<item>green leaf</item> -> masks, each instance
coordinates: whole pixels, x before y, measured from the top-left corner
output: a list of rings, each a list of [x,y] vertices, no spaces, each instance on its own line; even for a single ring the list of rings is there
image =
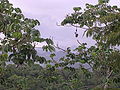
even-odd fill
[[[108,3],[110,1],[108,0],[99,0],[99,4]]]
[[[53,41],[52,40],[47,38],[46,41],[47,44],[49,45],[49,44],[53,45]]]
[[[80,63],[85,64],[87,62],[84,60],[79,60]]]
[[[13,38],[18,38],[19,40],[22,36],[22,33],[20,32],[13,32],[12,35]]]
[[[56,56],[54,52],[53,54],[50,54],[51,59],[52,58]]]
[[[81,7],[74,7],[73,9],[76,13],[76,11],[80,11],[81,9]]]
[[[21,13],[23,12],[19,9],[21,8],[15,8],[15,10],[17,13]]]
[[[36,61],[37,61],[41,64],[42,64],[47,61],[46,60],[44,57],[36,56]]]

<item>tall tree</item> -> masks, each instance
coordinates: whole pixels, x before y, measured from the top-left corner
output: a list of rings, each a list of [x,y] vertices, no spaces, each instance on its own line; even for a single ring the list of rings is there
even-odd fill
[[[22,13],[21,9],[19,8],[14,8],[12,4],[7,0],[3,0],[1,1],[0,2],[0,34],[4,35],[3,36],[0,40],[0,52],[1,50],[2,54],[0,54],[0,62],[3,61],[4,61],[3,63],[7,62],[8,60],[13,62],[15,64],[19,66],[19,65],[26,64],[31,64],[35,62],[38,62],[43,63],[45,60],[45,58],[38,56],[36,51],[35,48],[35,42],[40,42],[38,43],[45,42],[48,44],[42,48],[51,51],[55,49],[51,46],[53,44],[52,40],[48,38],[46,39],[40,37],[40,32],[35,27],[38,25],[40,25],[40,22],[37,20],[26,18]]]
[[[68,60],[76,61],[73,63],[78,62],[91,64],[90,65],[93,71],[98,72],[98,71],[103,73],[105,76],[104,89],[108,88],[110,84],[110,80],[113,80],[113,82],[115,77],[116,79],[116,75],[118,75],[120,71],[119,72],[120,64],[120,50],[114,49],[113,47],[117,45],[119,46],[120,44],[120,8],[119,8],[116,6],[110,6],[108,2],[110,1],[108,0],[99,0],[99,2],[97,5],[87,4],[86,3],[86,7],[83,11],[81,7],[77,7],[73,8],[74,12],[69,15],[66,16],[66,17],[61,24],[61,25],[65,26],[63,25],[69,24],[77,28],[81,28],[85,30],[85,33],[87,37],[91,37],[96,41],[97,45],[98,46],[93,46],[90,48],[88,48],[81,44],[80,45],[76,50],[79,52],[78,55],[74,54],[74,58],[71,58],[71,55],[69,55],[70,59]],[[76,36],[78,36],[77,32],[76,34],[75,32]]]

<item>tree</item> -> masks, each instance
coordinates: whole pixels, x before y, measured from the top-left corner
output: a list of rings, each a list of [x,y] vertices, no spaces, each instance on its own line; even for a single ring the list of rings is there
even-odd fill
[[[26,84],[27,83],[27,79],[30,79],[16,74],[10,75],[10,74],[15,71],[15,68],[31,66],[34,65],[35,62],[44,63],[46,62],[46,59],[43,57],[37,55],[37,51],[35,49],[35,43],[37,42],[41,43],[42,42],[46,42],[46,45],[43,46],[43,50],[50,51],[54,51],[53,42],[52,40],[48,38],[44,39],[45,38],[40,37],[40,32],[35,27],[41,23],[37,20],[26,18],[22,13],[21,9],[19,8],[14,8],[12,4],[7,0],[0,0],[0,35],[1,33],[2,37],[0,37],[0,85],[1,89],[5,90],[8,89],[16,90],[16,88],[20,90],[21,90],[21,88],[27,89],[25,82]],[[9,73],[7,73],[7,66],[9,66],[10,65],[6,63],[8,62],[15,64],[13,65],[14,66],[9,68],[11,68]],[[17,71],[19,72],[23,70],[24,69],[21,69]],[[6,83],[9,82],[11,83]],[[15,83],[14,81],[15,79]]]
[[[0,33],[3,34],[4,38],[3,36],[1,40],[0,38],[0,52],[1,50],[2,54],[0,54],[0,61],[5,61],[3,62],[5,65],[5,62],[10,61],[17,65],[17,66],[25,64],[29,64],[29,65],[35,62],[39,62],[41,63],[45,62],[45,58],[38,56],[36,51],[35,48],[35,42],[40,42],[38,43],[44,42],[48,43],[42,48],[45,50],[53,51],[55,49],[51,46],[53,45],[53,41],[50,39],[49,38],[45,39],[40,37],[40,31],[34,28],[38,25],[40,25],[40,22],[37,20],[27,18],[23,15],[21,10],[19,9],[21,8],[14,8],[12,4],[7,0],[3,0],[1,1],[0,2]]]
[[[64,25],[69,24],[75,27],[79,28],[83,28],[86,30],[85,33],[87,37],[93,37],[94,40],[96,40],[97,45],[89,47],[91,48],[86,47],[87,43],[80,43],[78,40],[79,46],[75,50],[71,50],[69,46],[66,51],[62,49],[57,46],[57,48],[62,50],[66,52],[66,56],[62,57],[58,62],[54,60],[55,55],[53,52],[50,56],[51,60],[46,61],[46,59],[37,55],[35,48],[35,42],[46,42],[46,46],[43,46],[43,50],[48,51],[53,51],[54,49],[52,40],[48,38],[46,39],[40,37],[40,33],[35,27],[36,25],[40,25],[39,21],[37,20],[26,18],[24,16],[19,8],[15,8],[10,4],[8,0],[2,0],[0,3],[0,33],[4,36],[0,40],[0,52],[1,50],[0,57],[0,88],[3,90],[24,90],[28,89],[33,90],[31,89],[40,90],[38,89],[45,90],[65,90],[90,89],[105,88],[103,89],[120,87],[120,69],[119,71],[120,65],[120,50],[113,47],[120,44],[119,37],[120,36],[119,29],[119,13],[120,9],[116,6],[112,6],[108,5],[108,0],[99,0],[99,3],[96,5],[86,4],[86,9],[82,12],[80,7],[73,8],[75,12],[65,18],[61,24]],[[44,63],[44,61],[46,65],[45,69],[38,64],[35,64],[35,62]],[[77,63],[81,64],[79,68],[75,68],[73,65]],[[87,68],[82,65],[87,64],[91,67]],[[15,64],[5,64],[9,61]],[[76,31],[76,38],[78,35]]]
[[[120,45],[120,32],[119,28],[120,24],[119,22],[120,18],[120,8],[119,8],[116,6],[110,6],[108,3],[109,0],[99,0],[99,3],[96,5],[86,4],[86,9],[82,12],[80,7],[75,7],[74,9],[74,13],[71,13],[73,14],[67,16],[63,21],[61,24],[64,25],[69,24],[73,26],[78,28],[82,28],[85,29],[85,33],[87,37],[92,37],[95,41],[96,39],[97,43],[104,43],[108,45],[109,46],[113,46]],[[88,28],[85,28],[86,27]]]
[[[119,47],[120,43],[120,32],[119,27],[120,29],[120,22],[119,24],[120,18],[120,8],[119,8],[116,6],[111,6],[108,4],[109,0],[99,0],[99,3],[96,5],[86,4],[86,9],[83,10],[85,11],[81,11],[81,7],[77,7],[73,8],[74,12],[66,17],[61,24],[61,25],[65,26],[63,25],[69,24],[77,28],[81,28],[85,30],[84,35],[85,33],[87,37],[91,37],[96,41],[96,45],[98,46],[93,46],[89,48],[85,47],[85,45],[80,43],[80,46],[77,48],[76,49],[78,53],[79,54],[70,53],[67,55],[67,59],[69,60],[64,59],[64,61],[69,61],[66,65],[70,64],[71,62],[76,63],[76,62],[87,63],[90,65],[94,73],[95,72],[99,73],[100,72],[105,76],[104,80],[105,78],[104,86],[103,84],[104,89],[108,88],[116,76],[117,75],[119,74],[120,62],[119,63],[120,57],[120,51],[114,48],[114,46],[118,45]],[[76,32],[75,34],[77,34]]]

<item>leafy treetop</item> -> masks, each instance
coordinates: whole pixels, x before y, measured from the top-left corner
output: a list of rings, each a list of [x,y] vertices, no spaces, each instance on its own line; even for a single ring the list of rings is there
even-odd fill
[[[54,45],[53,44],[52,40],[48,38],[46,39],[40,37],[40,31],[34,28],[38,25],[40,25],[40,22],[37,20],[26,18],[22,13],[21,9],[19,8],[14,8],[12,4],[7,0],[3,0],[1,1],[0,2],[0,33],[4,35],[4,38],[0,40],[0,51],[2,52],[1,57],[5,58],[5,60],[9,60],[13,62],[18,65],[21,64],[29,63],[33,63],[39,61],[41,63],[43,63],[45,60],[45,58],[38,56],[36,51],[35,48],[35,42],[45,42],[48,44],[42,48],[45,50],[48,51],[52,51],[55,49],[50,45]],[[4,59],[0,58],[2,62],[2,60]],[[8,56],[8,52],[10,53]]]
[[[73,26],[78,28],[82,28],[86,30],[85,33],[87,37],[94,37],[92,38],[98,42],[96,43],[105,43],[109,46],[113,46],[120,45],[120,29],[119,31],[120,27],[120,8],[119,8],[116,6],[111,6],[108,4],[109,0],[99,0],[99,3],[97,5],[87,4],[86,5],[86,9],[83,10],[85,11],[81,11],[81,8],[79,7],[72,8],[74,9],[74,12],[66,17],[61,24],[64,25],[69,24]]]

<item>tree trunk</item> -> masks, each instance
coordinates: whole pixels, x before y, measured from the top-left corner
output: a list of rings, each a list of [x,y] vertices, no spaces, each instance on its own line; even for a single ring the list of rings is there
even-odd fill
[[[108,90],[107,89],[109,85],[107,84],[109,83],[109,79],[113,71],[113,70],[110,69],[112,68],[108,68],[107,72],[106,81],[104,86],[104,90]]]

